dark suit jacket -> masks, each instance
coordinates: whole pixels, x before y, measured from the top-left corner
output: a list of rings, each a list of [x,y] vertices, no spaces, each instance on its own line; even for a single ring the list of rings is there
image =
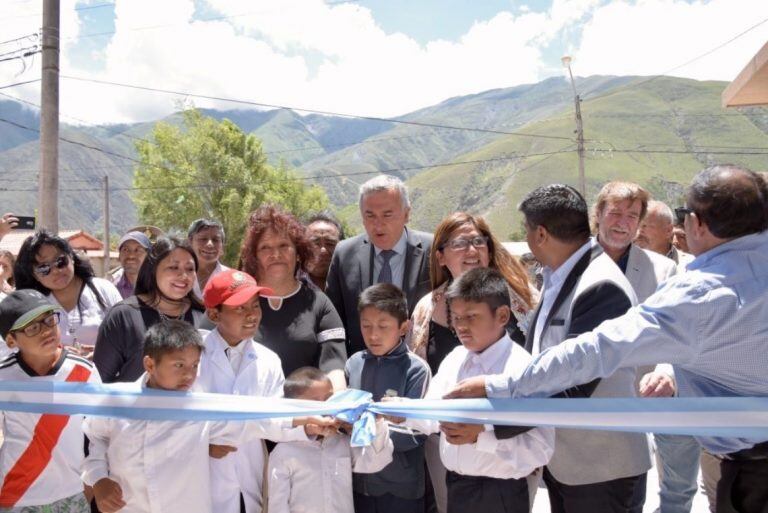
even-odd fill
[[[340,242],[335,249],[326,282],[326,293],[333,303],[345,326],[347,337],[347,348],[349,356],[365,348],[361,333],[357,305],[360,293],[373,284],[374,248],[366,233]],[[433,239],[432,234],[408,229],[405,262],[402,288],[406,295],[410,316],[419,299],[430,291],[429,268],[429,256]]]

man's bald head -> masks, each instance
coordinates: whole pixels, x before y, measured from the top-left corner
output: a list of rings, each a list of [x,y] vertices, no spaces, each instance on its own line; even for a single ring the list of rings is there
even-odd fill
[[[665,255],[670,251],[672,242],[674,217],[672,211],[668,205],[663,202],[654,200],[648,202],[646,215],[640,223],[637,238],[636,236],[635,243],[642,248]]]
[[[761,176],[749,170],[733,165],[720,165],[708,168],[698,173],[694,178],[687,195],[688,206],[708,228],[712,235],[721,239],[730,239],[760,232],[768,228],[768,186]]]

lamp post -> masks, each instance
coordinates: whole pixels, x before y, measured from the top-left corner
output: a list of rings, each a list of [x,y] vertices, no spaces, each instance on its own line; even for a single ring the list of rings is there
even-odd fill
[[[580,106],[581,99],[575,88],[575,84],[570,64],[573,59],[569,56],[563,56],[561,60],[564,67],[568,69],[569,76],[573,91],[574,96],[576,123],[577,145],[577,149],[579,160],[579,190],[586,201],[586,186],[584,162],[585,161],[584,140],[583,127]]]

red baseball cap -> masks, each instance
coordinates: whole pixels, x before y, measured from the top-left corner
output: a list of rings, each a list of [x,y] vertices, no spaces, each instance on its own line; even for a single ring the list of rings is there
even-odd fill
[[[213,308],[219,305],[236,306],[242,305],[254,296],[263,293],[269,295],[273,294],[272,289],[266,287],[258,286],[254,278],[250,275],[244,272],[232,269],[230,269],[217,274],[210,279],[206,285],[203,293],[204,305],[208,308]]]

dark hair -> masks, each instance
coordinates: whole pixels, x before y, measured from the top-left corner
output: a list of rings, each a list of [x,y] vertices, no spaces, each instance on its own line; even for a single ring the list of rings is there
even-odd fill
[[[553,184],[537,188],[526,195],[518,208],[523,214],[528,227],[534,229],[539,226],[543,226],[552,236],[564,242],[577,242],[584,241],[590,237],[589,214],[587,204],[579,192],[571,186],[560,184]]]
[[[456,299],[474,303],[486,303],[493,311],[502,306],[510,306],[511,302],[507,283],[500,271],[490,268],[475,268],[465,273],[453,282],[447,289],[445,293],[445,301],[449,304]]]
[[[218,229],[221,234],[222,240],[223,242],[225,239],[225,231],[223,225],[219,221],[208,219],[202,218],[194,221],[190,224],[188,231],[187,238],[191,241],[194,235],[205,229],[214,228]]]
[[[728,164],[705,168],[694,177],[687,194],[688,205],[716,237],[724,239],[739,237],[760,232],[768,228],[768,187],[764,179],[756,173],[735,165]]]
[[[157,286],[156,274],[159,263],[167,257],[170,253],[176,249],[182,249],[188,252],[193,259],[196,272],[198,268],[198,261],[189,241],[185,239],[181,239],[171,236],[159,236],[148,252],[139,270],[134,291],[134,295],[148,295],[152,301],[157,301],[164,296]],[[193,304],[191,306],[203,309],[196,297],[191,289],[187,296]]]
[[[202,352],[205,346],[201,335],[195,327],[185,321],[177,320],[165,320],[155,324],[149,328],[144,337],[143,346],[143,355],[152,358],[155,362],[159,362],[162,356],[168,353],[180,350],[190,346],[197,348]]]
[[[313,223],[318,222],[325,222],[330,224],[336,227],[339,233],[339,241],[343,240],[345,236],[344,230],[339,220],[329,211],[325,210],[314,214],[307,218],[305,225],[308,227]]]
[[[25,240],[20,249],[14,267],[14,277],[17,289],[34,289],[45,295],[51,294],[51,290],[38,281],[33,270],[38,264],[35,257],[43,245],[51,245],[66,255],[72,260],[74,269],[74,276],[80,278],[93,293],[99,305],[103,311],[107,309],[107,305],[93,282],[95,274],[89,262],[76,253],[72,248],[67,240],[53,234],[46,230],[39,230]],[[78,310],[80,311],[80,302],[78,297]]]
[[[385,312],[396,318],[399,324],[401,324],[409,319],[406,297],[402,290],[396,286],[389,283],[379,283],[366,288],[360,295],[358,302],[358,313],[360,313],[366,308],[371,307],[377,310]]]
[[[298,369],[289,374],[284,383],[283,387],[284,397],[291,399],[299,397],[315,383],[323,381],[332,383],[325,373],[314,367],[306,366]]]
[[[247,231],[241,249],[239,268],[255,277],[257,281],[261,281],[265,278],[258,275],[257,246],[264,233],[270,230],[288,237],[294,245],[298,257],[297,270],[305,270],[305,264],[311,257],[311,250],[306,235],[304,226],[291,214],[286,212],[276,205],[264,205],[249,215]]]

